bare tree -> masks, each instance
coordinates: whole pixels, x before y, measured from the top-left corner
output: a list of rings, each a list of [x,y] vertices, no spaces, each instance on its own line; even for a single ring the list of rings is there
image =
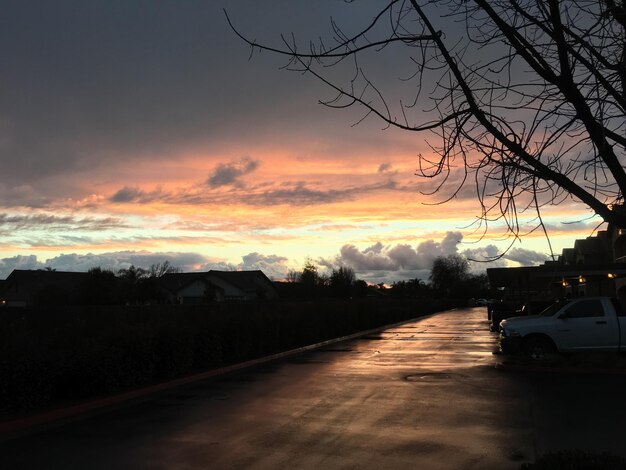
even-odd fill
[[[290,283],[295,283],[299,282],[300,276],[300,272],[298,272],[298,271],[293,269],[288,272],[286,277],[286,281]]]
[[[358,33],[349,36],[333,21],[333,37],[303,45],[292,36],[283,36],[281,45],[260,44],[240,33],[228,19],[235,32],[255,50],[267,50],[288,56],[286,68],[314,75],[335,91],[337,95],[322,104],[338,108],[361,106],[367,116],[377,116],[388,125],[411,132],[431,131],[436,137],[430,155],[420,155],[417,175],[435,180],[431,194],[442,194],[441,203],[458,196],[463,188],[473,187],[481,207],[479,219],[484,230],[495,220],[504,221],[515,241],[525,230],[518,216],[523,213],[535,222],[531,229],[543,228],[542,208],[572,199],[582,202],[606,222],[626,228],[626,212],[622,210],[626,179],[624,164],[626,157],[626,7],[623,0],[390,0]],[[387,89],[388,77],[375,77],[380,70],[376,63],[384,53],[411,70]],[[336,73],[348,64],[352,72]]]
[[[174,266],[166,259],[164,262],[152,264],[148,270],[148,277],[153,278],[160,278],[166,274],[178,273],[183,272],[181,268]]]
[[[340,266],[332,270],[329,280],[329,286],[332,294],[337,297],[349,297],[352,293],[353,287],[356,281],[356,276],[354,270],[347,266]]]
[[[462,282],[469,277],[469,264],[466,258],[456,253],[451,255],[438,257],[434,260],[433,267],[431,271],[430,281],[434,289],[443,291],[455,288]]]

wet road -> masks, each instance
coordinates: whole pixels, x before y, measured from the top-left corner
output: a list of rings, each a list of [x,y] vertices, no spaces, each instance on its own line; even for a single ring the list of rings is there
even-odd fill
[[[495,369],[495,336],[488,331],[484,307],[438,314],[373,335],[209,381],[187,386],[113,411],[0,444],[2,468],[103,469],[264,469],[297,468],[360,469],[367,468],[482,469],[513,469],[547,450],[574,446],[618,450],[622,437],[616,430],[625,422],[626,410],[621,405],[626,385],[621,377],[597,380],[506,372]],[[595,403],[599,395],[617,411],[607,417],[607,404]]]

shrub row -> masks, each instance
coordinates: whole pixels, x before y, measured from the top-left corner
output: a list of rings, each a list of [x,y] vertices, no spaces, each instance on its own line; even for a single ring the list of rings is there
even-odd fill
[[[300,302],[272,302],[221,304],[194,306],[90,307],[55,307],[3,312],[0,316],[0,411],[7,412],[30,410],[64,402],[113,393],[294,348],[423,315],[451,307],[451,301],[374,299]]]

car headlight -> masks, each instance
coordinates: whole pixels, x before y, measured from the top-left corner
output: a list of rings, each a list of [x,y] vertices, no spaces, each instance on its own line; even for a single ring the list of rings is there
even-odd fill
[[[520,335],[520,333],[510,327],[502,326],[501,329],[503,336],[508,337],[519,337]]]

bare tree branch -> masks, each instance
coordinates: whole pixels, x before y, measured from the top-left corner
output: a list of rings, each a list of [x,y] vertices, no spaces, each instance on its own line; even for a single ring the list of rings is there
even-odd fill
[[[522,213],[534,214],[537,226],[547,234],[541,210],[571,198],[582,202],[606,222],[626,229],[626,211],[622,210],[626,185],[626,8],[622,0],[391,0],[355,35],[345,35],[340,25],[332,21],[334,39],[320,40],[303,51],[293,38],[279,47],[256,43],[239,32],[227,16],[231,29],[254,50],[267,50],[289,57],[287,68],[315,76],[337,93],[334,99],[320,102],[331,107],[363,107],[363,117],[376,116],[388,126],[408,131],[433,133],[437,143],[430,143],[431,154],[420,154],[416,174],[434,182],[427,194],[442,194],[440,204],[461,196],[465,187],[471,183],[480,206],[479,220],[486,226],[495,221],[504,222],[514,240],[523,235],[518,219]],[[408,95],[397,98],[397,89],[385,86],[387,81],[367,72],[376,55],[386,54],[392,46],[397,61],[399,48],[404,48],[406,64],[412,68],[400,81]],[[354,71],[343,81],[327,71],[349,57]]]

